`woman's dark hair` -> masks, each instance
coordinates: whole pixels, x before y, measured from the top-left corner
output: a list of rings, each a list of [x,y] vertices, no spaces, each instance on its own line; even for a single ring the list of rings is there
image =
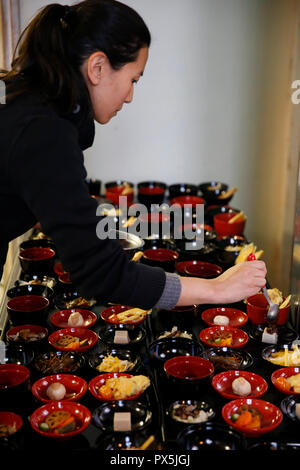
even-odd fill
[[[52,102],[62,114],[69,114],[84,96],[88,99],[88,93],[80,68],[83,62],[93,53],[100,50],[106,54],[112,67],[117,70],[127,63],[135,61],[139,51],[143,47],[149,47],[151,40],[149,31],[142,18],[132,8],[115,0],[86,0],[71,6],[66,6],[58,4],[51,4],[43,8],[33,19],[21,35],[14,54],[11,71],[2,73],[0,77],[6,83],[7,95],[7,103],[22,94],[30,92],[38,92],[48,101]]]

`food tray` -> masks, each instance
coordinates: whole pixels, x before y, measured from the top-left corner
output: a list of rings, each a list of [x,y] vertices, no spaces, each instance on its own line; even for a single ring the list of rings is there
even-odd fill
[[[152,411],[152,420],[149,426],[141,432],[139,441],[142,442],[152,435],[156,437],[150,450],[162,452],[185,451],[179,445],[178,436],[189,424],[176,422],[169,417],[168,410],[172,402],[183,399],[196,399],[206,403],[213,409],[214,415],[209,422],[218,424],[230,430],[223,420],[221,413],[222,407],[229,401],[220,396],[209,383],[198,388],[177,388],[167,379],[163,369],[163,364],[153,360],[149,353],[149,347],[162,331],[169,330],[176,325],[182,330],[191,330],[193,339],[199,346],[198,355],[205,358],[209,348],[202,344],[199,338],[200,331],[208,327],[201,319],[202,312],[213,306],[207,305],[197,306],[196,312],[191,315],[176,316],[171,312],[154,309],[141,326],[145,334],[144,339],[134,347],[134,352],[141,358],[141,366],[135,373],[147,375],[151,381],[151,385],[137,400]],[[99,451],[107,449],[122,450],[125,434],[101,430],[94,419],[82,434],[61,442],[41,436],[32,430],[29,421],[30,414],[43,403],[37,401],[28,387],[21,400],[9,406],[9,410],[19,414],[23,420],[23,426],[19,432],[7,439],[0,441],[1,447],[6,449],[33,451],[37,448],[48,453],[56,450]],[[274,368],[262,358],[262,350],[266,345],[261,343],[253,332],[253,326],[249,321],[241,327],[249,336],[249,341],[242,349],[245,355],[245,370],[258,374],[267,381],[268,390],[261,398],[281,408],[281,404],[286,396],[278,391],[271,383],[271,375]],[[283,412],[283,420],[279,427],[267,435],[243,439],[244,451],[262,447],[267,448],[266,442],[284,442],[300,446],[299,422]],[[97,374],[88,364],[91,355],[106,348],[106,345],[99,341],[94,348],[81,354],[86,360],[78,375],[88,382]],[[100,317],[101,311],[108,306],[97,303],[88,309],[97,314],[97,320],[91,329],[98,333],[108,325]],[[93,415],[102,402],[98,401],[88,392],[78,401],[87,407]],[[16,260],[9,288],[13,286],[16,279],[22,279],[22,273],[18,267],[18,260]],[[52,302],[46,326],[51,334],[56,329],[49,321],[50,314],[58,310]],[[40,352],[55,351],[47,342],[44,346],[31,353],[36,357]],[[32,362],[27,365],[31,373],[30,386],[38,378]],[[228,306],[246,312],[246,303],[240,302]],[[6,342],[6,333],[11,326],[6,318],[1,337]],[[7,298],[5,294],[2,304],[1,311],[2,322],[6,315],[6,306]],[[0,409],[6,409],[6,405],[1,403]],[[290,329],[293,325],[287,324]],[[55,272],[50,274],[55,277]],[[215,369],[215,373],[221,372]]]

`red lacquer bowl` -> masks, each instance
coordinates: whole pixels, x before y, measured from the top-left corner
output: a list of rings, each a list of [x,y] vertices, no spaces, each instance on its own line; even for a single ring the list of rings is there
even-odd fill
[[[167,360],[164,364],[164,369],[167,375],[178,379],[187,380],[191,381],[205,379],[210,377],[214,372],[214,367],[212,363],[206,359],[196,356],[176,356]]]
[[[17,344],[35,345],[38,344],[48,336],[48,329],[44,327],[39,325],[34,325],[27,324],[23,325],[20,325],[12,328],[6,333],[6,337],[9,342]],[[18,337],[17,336],[20,331],[24,330],[26,329],[30,330],[30,332],[41,335],[38,339],[30,341],[23,340],[22,338]]]
[[[70,438],[83,432],[89,425],[91,421],[91,413],[88,408],[78,403],[70,401],[52,401],[35,410],[30,418],[30,422],[32,429],[41,435],[46,437],[53,438],[61,440],[65,439]],[[67,433],[61,434],[57,434],[53,432],[43,431],[39,428],[40,424],[44,422],[47,416],[53,412],[62,411],[60,410],[69,412],[73,416],[75,417],[77,426],[75,430]]]
[[[98,400],[105,401],[128,400],[134,400],[141,396],[144,391],[143,390],[139,393],[135,395],[130,396],[130,397],[121,398],[115,399],[117,398],[107,398],[102,396],[98,391],[104,384],[105,386],[106,380],[107,380],[111,378],[117,378],[122,376],[125,377],[133,377],[133,375],[132,374],[122,373],[106,373],[95,377],[89,382],[88,387],[89,392]]]
[[[246,299],[247,310],[247,314],[250,321],[254,324],[267,324],[267,315],[269,307],[268,303],[265,297],[262,293],[258,293]],[[277,324],[281,325],[285,324],[288,318],[290,306],[290,302],[285,308],[279,308],[279,311],[277,320]],[[285,297],[282,298],[285,300]]]
[[[222,409],[222,416],[228,425],[248,436],[258,436],[272,431],[279,426],[283,418],[282,413],[278,407],[269,402],[262,400],[254,398],[243,398],[228,402]],[[236,425],[232,420],[231,417],[234,413],[236,413],[240,405],[246,405],[244,404],[257,408],[262,415],[261,427],[252,429],[251,430],[241,426]]]
[[[87,328],[81,327],[69,327],[71,328],[66,328],[58,330],[52,333],[48,338],[49,344],[53,347],[58,350],[65,351],[70,351],[83,352],[88,350],[94,347],[98,340],[98,335],[93,331]],[[88,339],[88,344],[83,346],[74,348],[66,347],[61,346],[56,344],[59,339],[66,335],[70,335],[76,337],[81,341]]]
[[[9,426],[14,428],[15,430],[16,431],[9,435],[11,435],[20,430],[23,424],[23,419],[17,414],[12,412],[4,411],[0,411],[0,425],[4,425]]]
[[[215,317],[220,315],[225,316],[230,320],[228,326],[235,327],[239,328],[245,324],[248,320],[247,314],[240,310],[232,308],[222,307],[216,307],[218,308],[213,308],[203,311],[201,317],[204,322],[211,326],[215,326],[214,319]]]
[[[287,390],[276,380],[281,377],[285,379],[297,374],[300,374],[300,367],[285,367],[283,368],[278,369],[272,373],[271,377],[271,381],[274,386],[281,392],[288,395],[299,395],[300,393],[300,392],[296,392],[291,389]]]
[[[182,207],[184,207],[186,205],[190,205],[194,208],[195,208],[197,204],[205,204],[205,202],[203,198],[196,196],[182,195],[184,196],[179,196],[171,199],[170,201],[170,205],[177,204],[178,204]]]
[[[76,401],[83,397],[87,390],[87,382],[83,379],[75,375],[67,374],[57,374],[44,377],[36,381],[32,386],[31,390],[34,396],[40,401],[44,403],[47,403],[54,400],[50,399],[46,393],[49,386],[54,383],[60,383],[64,385],[66,389],[66,394],[64,398],[59,401]]]
[[[239,221],[231,223],[228,222],[233,216],[237,215],[229,212],[225,213],[219,213],[215,215],[213,219],[214,221],[214,227],[219,236],[225,236],[242,235],[245,228],[246,220]]]
[[[236,378],[241,377],[245,379],[250,383],[251,387],[251,393],[244,398],[256,398],[261,396],[267,391],[268,387],[267,382],[260,376],[254,373],[246,371],[240,370],[230,370],[228,371],[222,372],[214,376],[212,380],[212,386],[219,394],[225,398],[230,399],[235,399],[240,396],[234,393],[232,389],[232,383]]]
[[[165,248],[158,248],[156,249],[149,249],[145,250],[143,256],[147,259],[154,261],[163,262],[171,261],[175,261],[179,258],[179,254],[177,251]]]
[[[218,276],[222,273],[222,268],[219,266],[215,264],[207,262],[198,261],[198,262],[188,265],[186,265],[184,270],[186,275],[191,276],[208,279],[217,277]]]
[[[66,271],[64,270],[61,262],[59,262],[55,264],[53,269],[55,273],[59,276],[66,273]]]
[[[62,310],[55,312],[51,315],[49,319],[52,324],[56,327],[61,329],[69,327],[68,322],[69,316],[75,312],[79,312],[82,316],[85,323],[81,326],[85,328],[90,328],[96,323],[97,319],[97,315],[93,312],[88,310],[77,308],[69,309]]]
[[[103,310],[100,315],[103,320],[108,323],[113,324],[123,324],[138,325],[144,322],[147,316],[147,314],[143,317],[145,318],[136,321],[132,321],[120,322],[114,320],[110,320],[109,317],[114,314],[118,314],[125,311],[130,309],[134,307],[132,307],[123,305],[116,305],[114,306],[113,306]]]
[[[210,347],[223,347],[224,345],[219,343],[214,343],[213,341],[216,333],[221,332],[228,332],[232,334],[232,344],[228,345],[225,345],[231,348],[240,348],[246,345],[249,338],[247,334],[243,330],[236,328],[228,326],[212,326],[205,329],[200,332],[199,336],[201,341],[206,345]]]
[[[27,382],[30,376],[30,372],[28,368],[22,365],[14,364],[0,364],[0,391],[4,390],[6,391],[13,390],[14,388],[24,384]]]

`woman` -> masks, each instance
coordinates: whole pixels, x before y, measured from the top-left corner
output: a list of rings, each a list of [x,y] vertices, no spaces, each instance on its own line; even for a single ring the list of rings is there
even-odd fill
[[[1,267],[5,260],[8,242],[26,231],[39,221],[43,230],[53,239],[64,267],[82,295],[148,309],[154,306],[169,309],[175,306],[206,303],[226,303],[238,301],[257,292],[265,282],[266,268],[262,261],[239,264],[212,281],[193,278],[181,278],[175,274],[168,274],[159,268],[153,268],[129,261],[123,251],[118,240],[99,240],[96,235],[96,201],[88,195],[82,150],[91,146],[94,138],[94,120],[104,125],[120,111],[124,103],[130,103],[133,98],[133,88],[144,72],[151,40],[149,31],[144,22],[134,10],[114,0],[87,0],[70,7],[57,4],[48,5],[37,14],[21,37],[17,56],[13,61],[12,70],[1,77],[7,88],[7,104],[0,107],[0,201],[2,213],[2,226],[0,236]]]

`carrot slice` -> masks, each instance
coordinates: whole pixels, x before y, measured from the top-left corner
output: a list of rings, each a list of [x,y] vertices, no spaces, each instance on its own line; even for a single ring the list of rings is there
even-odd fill
[[[247,426],[251,423],[252,419],[252,416],[250,412],[248,411],[246,411],[242,413],[235,422],[236,425],[241,426]]]
[[[261,426],[261,420],[259,415],[257,415],[253,417],[252,420],[247,426],[248,429],[260,428]]]

